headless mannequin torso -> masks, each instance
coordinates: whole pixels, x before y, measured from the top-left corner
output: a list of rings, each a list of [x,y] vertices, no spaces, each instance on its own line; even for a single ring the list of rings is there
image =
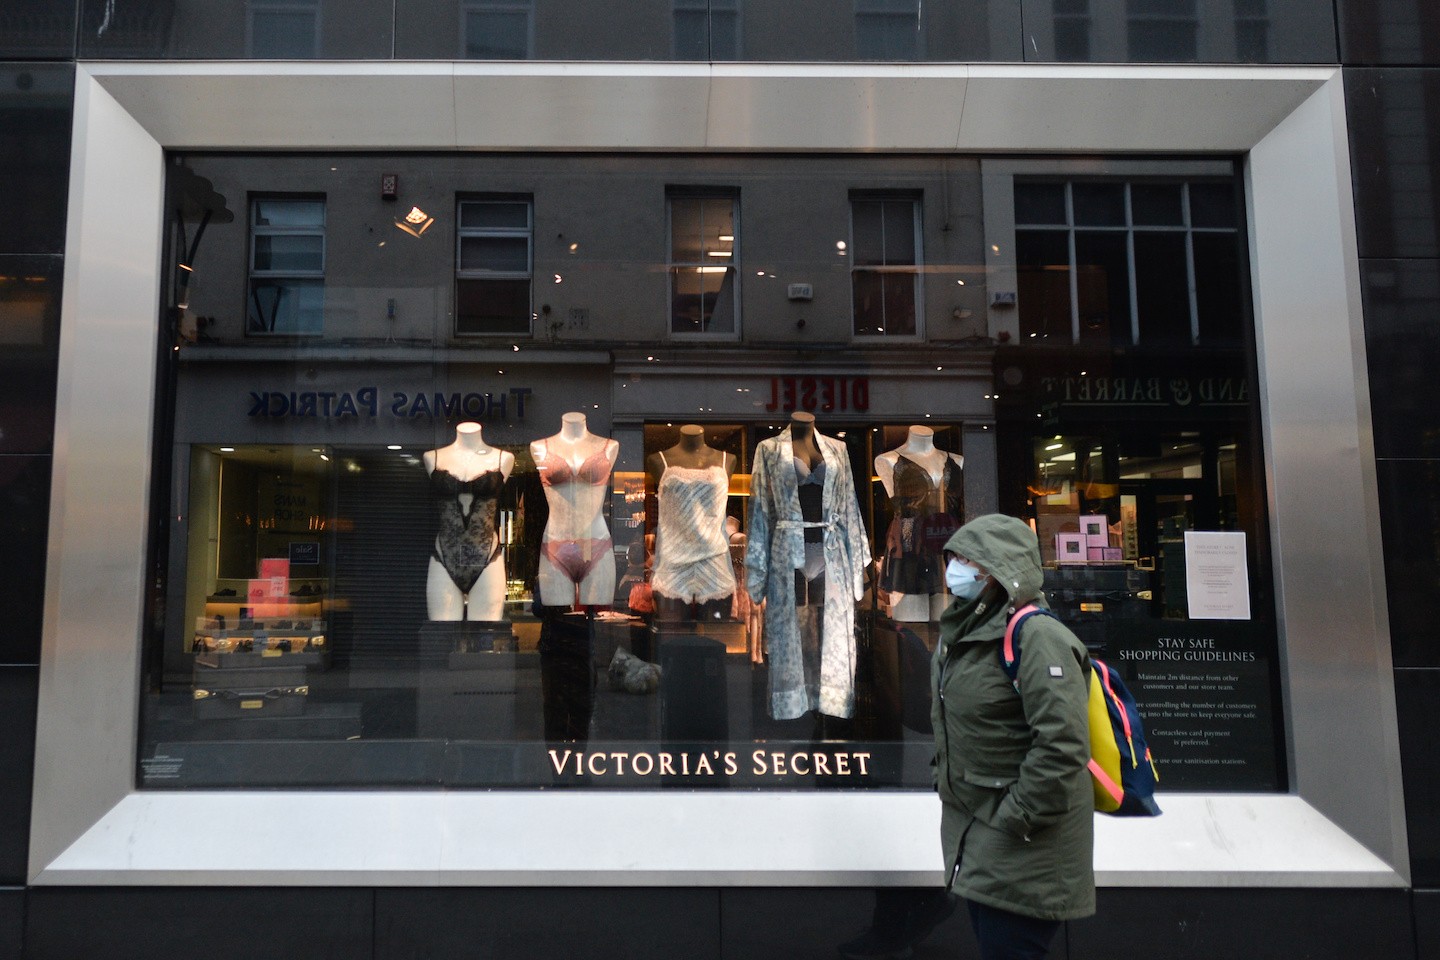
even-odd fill
[[[503,620],[506,578],[504,558],[496,537],[495,498],[515,467],[514,454],[487,446],[479,423],[468,422],[457,425],[455,440],[447,446],[424,452],[422,459],[442,512],[442,526],[437,535],[427,574],[427,617],[436,621],[496,621]],[[484,565],[475,577],[476,566]],[[451,523],[444,523],[448,511]]]
[[[682,426],[680,443],[647,459],[646,470],[658,500],[658,531],[653,579],[657,614],[660,620],[721,620],[729,616],[735,587],[725,527],[729,480],[736,466],[733,457],[704,443],[704,428],[693,424]]]
[[[901,457],[923,469],[936,489],[943,483],[950,461],[958,468],[963,467],[964,457],[934,447],[934,430],[922,425],[911,426],[905,443],[900,447],[877,456],[874,462],[876,472],[888,496],[894,498],[896,494],[895,472]],[[942,590],[927,594],[892,592],[890,596],[892,619],[903,622],[923,622],[937,620],[949,602],[949,595]]]
[[[564,413],[560,433],[531,443],[531,453],[539,469],[550,512],[542,539],[538,579],[540,601],[547,606],[608,605],[614,601],[616,570],[609,531],[602,512],[610,491],[608,481],[619,451],[618,442],[589,433],[584,413]]]

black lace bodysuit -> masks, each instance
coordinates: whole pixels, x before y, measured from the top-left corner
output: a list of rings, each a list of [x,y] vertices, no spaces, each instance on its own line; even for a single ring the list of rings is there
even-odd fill
[[[892,504],[895,514],[888,531],[880,579],[885,590],[905,594],[932,594],[945,592],[943,545],[961,524],[964,512],[962,470],[953,459],[947,456],[939,484],[935,483],[927,468],[900,454],[894,467]]]
[[[486,567],[499,555],[501,547],[497,533],[498,496],[506,481],[500,470],[487,471],[470,480],[461,480],[440,467],[430,472],[430,486],[438,508],[438,528],[431,556],[440,563],[462,594],[468,594]],[[463,493],[471,496],[468,512],[463,509],[460,497]]]

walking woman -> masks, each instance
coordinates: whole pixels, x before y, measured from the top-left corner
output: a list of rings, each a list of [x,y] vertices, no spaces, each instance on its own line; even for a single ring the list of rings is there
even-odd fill
[[[1000,647],[1010,615],[1028,602],[1044,606],[1039,541],[1026,523],[1012,517],[987,514],[963,526],[946,542],[946,586],[957,598],[941,616],[941,639],[933,663],[937,787],[942,801],[942,840],[950,891],[964,899],[984,960],[1030,960],[1044,957],[1061,922],[1094,913],[1093,844],[1093,796],[1087,768],[1089,756],[1087,705],[1089,666],[1085,646],[1054,617],[1031,617],[1024,626],[1017,684],[1012,684],[1002,665]]]

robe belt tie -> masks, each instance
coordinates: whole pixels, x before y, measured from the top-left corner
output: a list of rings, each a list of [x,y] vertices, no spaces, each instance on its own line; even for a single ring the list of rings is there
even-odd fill
[[[821,529],[825,530],[823,545],[826,552],[833,550],[842,554],[843,567],[849,569],[849,556],[848,545],[840,533],[840,515],[832,512],[823,521],[801,521],[789,519],[779,519],[775,521],[775,530],[796,529]]]

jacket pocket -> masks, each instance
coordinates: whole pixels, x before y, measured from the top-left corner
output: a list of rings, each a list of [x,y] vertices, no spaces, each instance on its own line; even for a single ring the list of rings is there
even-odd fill
[[[969,770],[963,770],[960,778],[967,784],[992,789],[1006,789],[1012,785],[1018,780],[1017,776],[1005,774],[981,773]]]

